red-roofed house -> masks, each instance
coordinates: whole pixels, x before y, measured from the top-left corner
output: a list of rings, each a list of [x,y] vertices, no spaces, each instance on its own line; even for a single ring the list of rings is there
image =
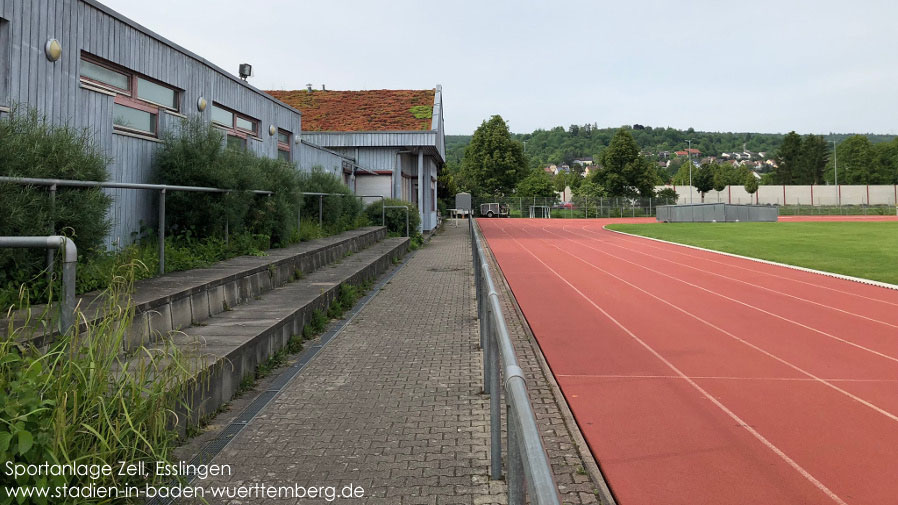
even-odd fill
[[[445,162],[445,149],[441,89],[439,85],[433,90],[396,90],[328,91],[321,90],[267,91],[270,95],[302,112],[301,158],[299,167],[303,168],[302,153],[307,146],[310,152],[319,146],[353,159],[358,166],[347,167],[344,171],[346,182],[358,194],[399,198],[416,203],[420,209],[422,230],[431,230],[436,226],[437,218],[436,196],[438,172]]]

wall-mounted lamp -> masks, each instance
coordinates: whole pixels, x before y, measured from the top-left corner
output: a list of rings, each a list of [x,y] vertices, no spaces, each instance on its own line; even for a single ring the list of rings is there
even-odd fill
[[[52,62],[56,62],[60,59],[62,51],[61,45],[59,41],[53,38],[51,38],[46,42],[45,47],[45,54],[48,60]]]
[[[204,111],[207,105],[207,101],[203,97],[199,97],[197,101],[197,108],[200,112]]]
[[[270,136],[274,136],[277,132],[277,129],[275,125],[270,125],[269,130],[269,134]]]

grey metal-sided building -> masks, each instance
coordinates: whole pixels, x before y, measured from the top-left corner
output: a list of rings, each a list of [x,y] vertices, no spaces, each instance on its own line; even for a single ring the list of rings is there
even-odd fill
[[[112,181],[150,183],[153,154],[160,144],[160,135],[176,126],[183,117],[198,115],[225,131],[228,144],[242,146],[260,155],[299,161],[301,113],[208,61],[93,0],[0,0],[0,115],[17,103],[33,107],[52,122],[87,128],[112,160],[109,170]],[[126,242],[142,223],[154,224],[155,193],[135,190],[109,190],[115,201],[110,214],[114,229],[109,243]]]
[[[431,230],[437,225],[437,179],[439,171],[445,162],[445,148],[442,91],[440,86],[427,90],[381,90],[347,91],[316,90],[268,91],[277,98],[303,112],[302,148],[311,145],[321,146],[354,160],[369,171],[348,170],[344,173],[346,182],[358,194],[377,194],[414,202],[419,206],[422,230]]]

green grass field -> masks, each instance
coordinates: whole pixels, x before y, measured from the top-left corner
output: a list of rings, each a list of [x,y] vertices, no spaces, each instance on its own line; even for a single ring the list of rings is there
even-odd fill
[[[898,284],[898,222],[791,222],[787,223],[684,223],[620,224],[608,225],[610,229],[747,256],[890,283]]]

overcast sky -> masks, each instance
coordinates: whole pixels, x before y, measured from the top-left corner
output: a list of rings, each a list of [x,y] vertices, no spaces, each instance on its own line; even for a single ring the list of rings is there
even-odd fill
[[[635,123],[710,131],[789,132],[810,133],[849,132],[898,133],[898,3],[893,0],[821,1],[677,1],[645,0],[532,2],[528,1],[296,0],[99,0],[119,12],[232,72],[244,61],[253,64],[252,84],[263,89],[302,89],[306,83],[338,90],[443,88],[447,134],[469,134],[489,115],[500,114],[518,134],[561,125],[597,123],[601,128]]]

